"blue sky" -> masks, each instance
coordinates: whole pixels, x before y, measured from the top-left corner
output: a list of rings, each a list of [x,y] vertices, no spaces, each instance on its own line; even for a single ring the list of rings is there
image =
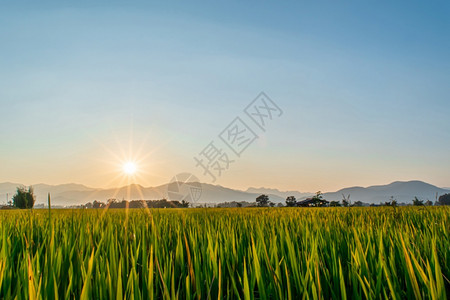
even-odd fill
[[[133,181],[148,186],[163,184],[178,172],[190,172],[207,181],[192,159],[231,122],[261,91],[265,91],[284,111],[259,138],[215,183],[244,190],[251,185],[308,191],[331,191],[345,186],[381,184],[397,180],[419,179],[441,186],[450,186],[450,123],[448,119],[450,112],[450,37],[450,4],[443,1],[428,3],[416,1],[391,2],[287,2],[283,4],[225,2],[218,4],[196,2],[151,4],[140,2],[45,1],[40,3],[20,1],[0,1],[0,182],[9,181],[31,184],[42,182],[53,184],[73,182],[102,187],[120,185],[120,165],[127,159],[139,160],[140,175]]]

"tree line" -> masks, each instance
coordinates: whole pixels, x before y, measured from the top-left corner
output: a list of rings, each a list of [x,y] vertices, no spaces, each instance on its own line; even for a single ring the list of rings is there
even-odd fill
[[[119,201],[115,199],[110,199],[105,203],[97,200],[78,207],[81,208],[106,208],[104,207],[113,208],[184,208],[189,207],[189,203],[185,200],[179,201],[173,201],[165,199],[155,200],[137,200],[127,201],[125,200]],[[30,209],[34,206],[36,199],[34,192],[33,187],[31,186],[27,188],[25,186],[17,187],[16,192],[12,198],[12,201],[7,205],[10,207],[22,209]]]
[[[287,207],[355,207],[359,207],[364,206],[364,203],[360,201],[356,201],[352,204],[350,200],[350,195],[342,195],[343,199],[340,201],[328,201],[323,198],[323,194],[319,191],[313,197],[302,200],[298,200],[293,196],[288,196],[285,201]],[[263,194],[256,198],[256,203],[258,207],[273,207],[274,203],[270,201],[268,195]],[[450,205],[450,193],[446,193],[448,194],[441,195],[438,199],[434,204],[435,205]],[[417,196],[412,199],[412,204],[415,206],[432,206],[433,202],[429,200],[425,201],[418,198]],[[398,204],[394,197],[390,197],[389,201],[380,203],[381,206],[398,206]],[[369,206],[376,206],[374,203]]]
[[[106,203],[97,201],[83,205],[82,208],[103,208],[105,207],[114,208],[184,208],[189,207],[190,203],[184,200],[180,201],[173,201],[165,199],[157,200],[137,200],[127,201],[125,200],[119,201],[115,199],[109,199]],[[360,201],[356,201],[352,204],[350,200],[350,195],[344,196],[341,201],[328,201],[323,198],[323,194],[319,190],[313,197],[302,200],[298,200],[293,196],[288,196],[285,201],[287,207],[336,207],[363,206],[364,204]],[[19,186],[16,191],[9,206],[22,209],[32,209],[35,203],[36,197],[32,186],[29,187]],[[268,195],[262,194],[256,198],[256,206],[261,207],[274,207],[275,203],[271,202]],[[434,205],[450,205],[450,192],[440,196]],[[416,197],[412,200],[413,206],[426,206],[433,205],[433,202],[429,200],[425,201]],[[380,204],[386,206],[398,206],[397,201],[392,197],[388,201]]]

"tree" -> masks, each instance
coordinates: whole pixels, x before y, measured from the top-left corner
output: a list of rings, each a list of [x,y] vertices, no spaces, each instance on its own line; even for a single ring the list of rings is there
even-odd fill
[[[446,194],[440,196],[438,201],[436,202],[440,205],[450,205],[450,193]]]
[[[416,197],[413,199],[413,205],[416,206],[422,206],[424,205],[424,201],[419,199]]]
[[[433,202],[429,200],[428,200],[423,204],[426,206],[432,206],[433,204]]]
[[[288,196],[286,199],[286,206],[291,207],[293,207],[297,205],[297,202],[295,197],[293,196]]]
[[[364,206],[362,205],[364,204],[360,201],[355,201],[357,202],[354,202],[353,206],[358,207]]]
[[[311,199],[312,206],[317,207],[322,207],[327,205],[328,201],[326,201],[323,197],[323,193],[322,195],[321,191],[318,191]]]
[[[389,202],[381,203],[382,205],[389,206],[397,207],[397,202],[396,200],[392,195],[389,200],[390,200]]]
[[[258,207],[267,207],[269,203],[269,197],[267,195],[263,194],[261,195],[256,198],[256,202]]]
[[[329,206],[332,207],[339,207],[342,205],[338,202],[340,201],[331,201]]]
[[[190,207],[189,206],[189,202],[183,199],[181,202],[181,207],[186,208]]]
[[[107,200],[107,206],[111,208],[115,208],[113,207],[118,203],[117,199],[113,198],[111,198]]]
[[[347,197],[343,194],[342,193],[343,198],[342,200],[342,204],[344,207],[348,207],[350,204],[350,195],[351,194],[347,195]]]
[[[323,200],[323,195],[321,191],[319,191],[315,193],[317,194],[311,198],[314,200]]]
[[[93,206],[91,207],[96,208],[104,208],[105,206],[106,205],[102,202],[95,200],[94,199]]]
[[[32,208],[34,205],[35,201],[35,197],[34,192],[32,186],[30,186],[27,190],[27,188],[23,186],[21,187],[17,187],[17,189],[16,194],[12,197],[13,206],[22,209]]]

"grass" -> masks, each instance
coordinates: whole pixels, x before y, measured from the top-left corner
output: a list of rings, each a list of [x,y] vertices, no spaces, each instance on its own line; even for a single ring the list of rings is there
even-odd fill
[[[278,208],[218,209],[107,210],[51,210],[17,211],[0,211],[0,299],[174,299],[178,298],[195,299],[262,299],[267,298],[304,299],[376,299],[381,298],[404,299],[446,299],[450,294],[450,248],[449,225],[450,207],[432,207],[428,208],[404,207],[395,209],[386,208]]]

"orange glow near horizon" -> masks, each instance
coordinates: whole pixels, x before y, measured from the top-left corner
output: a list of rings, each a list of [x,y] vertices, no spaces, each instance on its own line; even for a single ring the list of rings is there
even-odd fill
[[[156,139],[150,136],[150,132],[145,135],[140,135],[136,138],[132,123],[131,125],[128,134],[113,133],[112,137],[106,142],[93,137],[93,140],[100,146],[101,152],[101,157],[98,161],[103,164],[102,174],[104,178],[108,178],[102,186],[116,188],[112,198],[116,198],[122,187],[127,187],[126,200],[132,200],[130,186],[134,184],[141,200],[145,198],[139,185],[148,186],[152,184],[149,179],[161,178],[164,182],[165,175],[159,173],[160,165],[165,163],[165,159],[160,157],[156,158],[156,152],[167,143],[161,140],[157,145],[148,141]],[[161,194],[161,199],[165,196]]]

